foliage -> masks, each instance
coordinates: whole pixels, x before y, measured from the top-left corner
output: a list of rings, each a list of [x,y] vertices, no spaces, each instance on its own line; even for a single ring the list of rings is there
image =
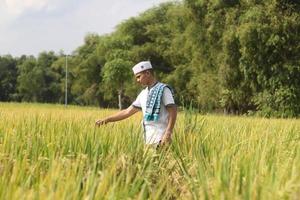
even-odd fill
[[[39,55],[37,59],[30,57],[23,62],[23,63],[18,66],[19,75],[17,79],[18,84],[17,87],[19,95],[24,101],[43,102],[57,102],[59,95],[59,85],[57,82],[57,78],[56,73],[52,71],[51,67],[52,63],[57,60],[57,56],[52,52],[48,53],[44,52]]]
[[[0,101],[7,101],[14,100],[13,95],[15,94],[16,90],[16,85],[18,73],[17,72],[17,67],[16,69],[17,62],[12,56],[8,55],[6,56],[0,56]]]
[[[203,112],[210,112],[223,110],[227,113],[237,114],[256,113],[264,116],[291,117],[296,117],[300,115],[300,9],[300,2],[290,0],[268,0],[264,1],[248,0],[184,0],[184,1],[164,3],[148,10],[119,24],[113,33],[100,36],[95,33],[87,34],[82,45],[77,48],[69,57],[68,101],[74,104],[85,105],[98,105],[104,107],[116,107],[121,104],[128,105],[133,101],[141,88],[134,83],[134,78],[130,69],[134,64],[143,60],[150,60],[154,67],[155,73],[159,80],[174,87],[176,102],[180,105],[187,103],[197,107]],[[14,58],[7,56],[0,57],[1,101],[9,101],[14,100],[63,103],[65,84],[65,57],[63,53],[56,55],[52,52],[43,52],[37,58],[30,56],[23,56],[19,58]]]
[[[74,99],[72,100],[78,104],[87,105],[95,105],[100,104],[101,99],[100,95],[98,91],[99,90],[98,86],[101,80],[101,75],[100,77],[101,70],[105,63],[105,56],[102,51],[98,51],[99,46],[102,46],[106,39],[105,36],[101,37],[96,34],[88,34],[85,38],[83,45],[77,48],[71,60],[72,62],[70,67],[70,71],[73,77],[70,88],[71,89],[71,93]]]

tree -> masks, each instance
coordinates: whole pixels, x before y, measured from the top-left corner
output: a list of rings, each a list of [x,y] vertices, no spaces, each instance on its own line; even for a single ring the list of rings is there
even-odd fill
[[[99,84],[102,79],[101,74],[101,70],[105,63],[105,51],[101,49],[104,45],[106,40],[105,36],[101,37],[96,34],[88,34],[85,38],[85,43],[76,50],[72,59],[73,65],[71,62],[72,69],[70,71],[74,78],[71,87],[71,93],[74,97],[74,102],[85,105],[101,105],[101,95],[99,89]]]
[[[101,90],[103,91],[104,95],[107,100],[115,98],[111,95],[107,95],[108,91],[113,95],[116,91],[118,95],[118,106],[121,110],[123,106],[122,99],[124,95],[125,85],[130,79],[131,75],[131,68],[134,62],[130,61],[131,54],[130,50],[132,46],[132,41],[133,43],[132,37],[124,35],[119,32],[117,32],[108,37],[104,45],[106,49],[105,58],[106,61],[101,73],[103,80],[100,84]]]
[[[8,101],[13,100],[13,95],[16,91],[17,70],[16,66],[18,61],[11,56],[9,55],[6,56],[0,56],[0,101]]]
[[[124,60],[120,58],[116,58],[112,60],[107,62],[106,63],[103,69],[103,79],[105,84],[113,90],[117,90],[118,92],[118,101],[119,109],[123,108],[122,102],[122,98],[124,90],[125,81],[127,81],[129,76],[131,75],[131,68],[133,64],[132,62]]]
[[[43,75],[42,71],[38,68],[36,67],[37,65],[37,60],[32,56],[26,59],[22,64],[18,66],[19,74],[18,78],[17,79],[17,89],[22,101],[32,101],[34,102],[41,101],[42,91],[41,89],[44,87],[44,82]]]
[[[57,56],[52,52],[43,52],[39,54],[37,59],[32,56],[25,59],[18,67],[19,75],[17,79],[17,87],[19,95],[23,101],[46,102],[58,102],[59,95],[59,83],[56,82],[58,81],[56,73],[51,69],[51,65],[57,60]]]
[[[44,102],[49,102],[56,103],[59,101],[60,93],[60,89],[59,78],[60,78],[57,73],[53,71],[51,67],[54,62],[58,59],[54,52],[43,52],[41,53],[40,53],[37,59],[37,61],[36,70],[40,70],[42,74],[43,78],[43,82],[40,89],[42,92],[41,97],[41,101]]]
[[[300,37],[296,30],[300,30],[300,15],[298,11],[294,9],[294,3],[285,2],[283,7],[278,7],[280,1],[275,1],[275,3],[266,5],[263,7],[254,7],[246,12],[241,23],[241,27],[238,32],[240,41],[242,48],[241,60],[240,65],[248,81],[251,85],[255,93],[253,100],[258,109],[262,115],[271,116],[297,116],[300,112],[300,104],[298,99],[300,98],[300,91],[299,87],[300,83],[299,76],[300,78],[300,49],[299,47]]]

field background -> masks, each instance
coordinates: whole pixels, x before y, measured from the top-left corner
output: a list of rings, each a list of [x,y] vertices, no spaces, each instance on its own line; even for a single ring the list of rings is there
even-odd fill
[[[156,151],[144,145],[140,126],[141,114],[136,115],[129,119],[97,128],[94,125],[95,120],[117,111],[115,110],[101,110],[97,108],[68,106],[67,108],[60,105],[0,103],[0,199],[299,199],[300,195],[300,120],[267,119],[248,117],[237,117],[205,115],[196,115],[190,110],[180,111],[171,147]]]

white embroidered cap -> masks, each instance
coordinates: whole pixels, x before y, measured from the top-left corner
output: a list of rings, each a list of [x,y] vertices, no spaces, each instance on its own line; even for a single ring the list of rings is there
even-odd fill
[[[132,69],[134,74],[137,74],[143,71],[150,69],[152,69],[152,65],[151,65],[150,61],[144,61],[140,62],[133,67]]]

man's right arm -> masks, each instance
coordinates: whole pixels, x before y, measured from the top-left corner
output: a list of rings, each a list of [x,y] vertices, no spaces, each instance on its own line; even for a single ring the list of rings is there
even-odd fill
[[[107,118],[97,120],[96,123],[97,126],[103,125],[108,123],[111,122],[119,121],[127,118],[138,112],[140,109],[137,108],[131,105],[132,106],[130,106],[126,109],[120,111],[115,114],[112,115],[107,117]]]

